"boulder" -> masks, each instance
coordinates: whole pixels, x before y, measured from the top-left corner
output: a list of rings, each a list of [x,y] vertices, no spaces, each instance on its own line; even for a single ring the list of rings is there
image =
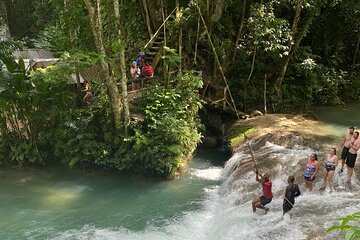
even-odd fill
[[[264,114],[262,112],[258,110],[254,110],[250,115],[252,117],[261,116]]]
[[[202,147],[213,148],[213,147],[217,147],[219,144],[218,139],[215,137],[213,137],[207,136],[203,138],[202,141]]]

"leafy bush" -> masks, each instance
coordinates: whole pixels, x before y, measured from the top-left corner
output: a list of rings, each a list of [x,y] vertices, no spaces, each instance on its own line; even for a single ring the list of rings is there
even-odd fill
[[[150,174],[165,177],[171,177],[175,171],[194,150],[201,137],[197,130],[199,122],[197,113],[201,106],[201,102],[198,94],[198,90],[202,85],[202,81],[200,77],[196,76],[194,72],[187,72],[177,77],[172,83],[173,88],[166,88],[157,82],[150,83],[143,91],[143,95],[138,104],[144,109],[144,120],[142,124],[135,124],[133,127],[135,134],[127,140],[132,144],[132,151],[128,152],[127,157],[136,160],[135,167],[144,170]]]
[[[341,224],[330,227],[327,231],[328,234],[328,232],[337,231],[345,231],[345,234],[344,239],[347,240],[353,240],[360,239],[360,228],[358,224],[359,224],[360,218],[360,212],[356,212],[358,213],[355,213],[339,219],[340,220],[342,220]],[[351,225],[350,223],[357,224],[355,225]]]

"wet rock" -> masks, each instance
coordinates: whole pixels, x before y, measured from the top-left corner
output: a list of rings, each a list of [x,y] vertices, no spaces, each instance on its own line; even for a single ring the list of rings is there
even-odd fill
[[[250,118],[250,115],[244,114],[246,115],[242,115],[241,118],[242,120],[246,120],[246,119]]]
[[[207,136],[203,138],[202,141],[202,147],[212,148],[213,147],[217,147],[219,144],[218,139],[215,137],[211,137]]]
[[[252,117],[261,116],[264,114],[262,112],[258,110],[254,110],[250,115]]]
[[[213,111],[204,110],[204,112],[201,117],[202,121],[206,128],[206,131],[210,132],[213,134],[221,135],[223,130],[223,127],[224,123],[222,118],[221,115]]]

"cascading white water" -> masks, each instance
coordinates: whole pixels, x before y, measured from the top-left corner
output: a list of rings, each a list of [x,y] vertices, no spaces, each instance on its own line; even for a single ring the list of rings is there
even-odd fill
[[[360,207],[360,195],[357,189],[347,192],[342,188],[345,173],[340,176],[336,173],[334,181],[337,190],[332,193],[325,192],[321,193],[317,191],[323,185],[322,172],[319,173],[315,182],[314,191],[310,193],[304,192],[302,174],[307,157],[315,150],[308,147],[297,146],[286,148],[267,141],[263,146],[254,151],[261,171],[267,171],[270,175],[274,186],[273,191],[276,197],[269,205],[270,211],[265,216],[263,211],[259,210],[254,214],[251,208],[252,198],[260,196],[261,192],[259,184],[255,180],[255,174],[251,171],[250,156],[245,147],[230,158],[223,169],[214,167],[206,169],[189,169],[192,178],[203,178],[214,181],[214,185],[203,189],[204,197],[200,210],[189,211],[171,219],[165,219],[161,226],[149,222],[146,228],[140,231],[132,231],[122,227],[116,228],[103,228],[92,225],[85,226],[80,229],[72,229],[55,235],[54,239],[120,239],[124,240],[145,239],[180,239],[218,240],[224,239],[336,239],[336,235],[325,235],[324,230],[337,222],[339,217],[359,211]],[[303,194],[297,198],[294,209],[282,219],[282,211],[283,191],[286,186],[286,180],[288,175],[295,175]],[[354,185],[359,184],[355,174],[353,180]]]

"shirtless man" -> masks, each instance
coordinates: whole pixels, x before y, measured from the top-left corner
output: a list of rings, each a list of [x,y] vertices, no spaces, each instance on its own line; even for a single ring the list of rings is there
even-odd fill
[[[347,158],[346,159],[346,163],[348,171],[347,172],[347,183],[349,184],[351,180],[352,175],[354,166],[355,166],[355,162],[357,157],[357,152],[360,148],[360,144],[359,133],[358,131],[355,131],[353,135],[353,137],[350,143],[350,146]]]
[[[354,127],[349,127],[349,130],[345,135],[343,139],[343,141],[340,147],[340,149],[342,149],[341,157],[342,163],[342,167],[340,171],[341,174],[343,172],[344,164],[345,166],[345,161],[347,157],[349,151],[350,145],[351,140],[354,133]]]

